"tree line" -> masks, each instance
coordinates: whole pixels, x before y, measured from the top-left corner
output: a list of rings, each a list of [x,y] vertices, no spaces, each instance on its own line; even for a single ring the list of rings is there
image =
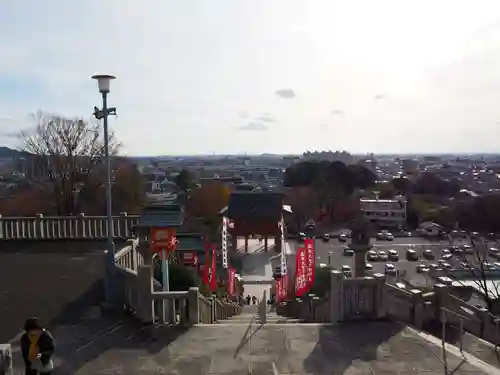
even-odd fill
[[[39,213],[50,215],[69,215],[81,212],[92,215],[104,215],[106,211],[105,190],[106,166],[104,162],[104,139],[102,130],[97,120],[74,117],[66,117],[52,113],[39,111],[32,116],[33,126],[19,133],[19,150],[23,153],[16,165],[25,172],[24,181],[13,194],[0,200],[0,213],[4,215],[32,215]],[[129,159],[118,157],[121,146],[114,134],[110,133],[109,137],[110,153],[112,157],[112,198],[114,213],[136,211],[144,199],[144,182],[135,164]]]

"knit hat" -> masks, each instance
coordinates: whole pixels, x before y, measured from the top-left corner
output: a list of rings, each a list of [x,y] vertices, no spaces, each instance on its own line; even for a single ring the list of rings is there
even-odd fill
[[[25,320],[24,330],[27,331],[39,329],[41,329],[40,324],[39,326],[39,321],[37,317],[32,317]]]

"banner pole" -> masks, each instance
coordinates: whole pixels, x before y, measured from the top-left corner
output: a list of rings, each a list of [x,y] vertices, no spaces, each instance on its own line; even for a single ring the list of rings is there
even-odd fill
[[[161,255],[162,283],[162,291],[169,292],[169,273],[168,254],[166,249],[162,249]],[[165,322],[169,321],[169,299],[163,299],[163,321]]]

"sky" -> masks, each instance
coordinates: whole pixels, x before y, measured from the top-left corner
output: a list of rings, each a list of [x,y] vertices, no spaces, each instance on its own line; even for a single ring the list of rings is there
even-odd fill
[[[110,118],[110,125],[123,145],[123,153],[130,156],[149,155],[301,153],[307,150],[346,150],[353,153],[441,153],[500,152],[500,1],[494,0],[176,0],[0,0],[0,145],[19,146],[18,132],[33,126],[29,115],[38,110],[88,118],[101,100],[95,83],[89,77],[99,72],[117,76],[112,83],[109,104],[116,107],[118,116]]]

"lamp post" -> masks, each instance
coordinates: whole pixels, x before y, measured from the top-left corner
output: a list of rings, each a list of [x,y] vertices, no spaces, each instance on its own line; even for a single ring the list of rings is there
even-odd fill
[[[115,294],[115,280],[114,276],[115,258],[113,221],[112,212],[111,187],[111,167],[109,149],[108,115],[112,114],[116,114],[116,108],[108,108],[107,103],[107,96],[110,91],[110,82],[116,77],[109,75],[95,75],[91,78],[97,80],[99,92],[102,94],[102,110],[94,106],[94,116],[99,120],[103,119],[104,145],[106,169],[106,180],[105,184],[106,194],[107,233],[106,274],[105,287],[106,301],[111,304],[114,300]]]

